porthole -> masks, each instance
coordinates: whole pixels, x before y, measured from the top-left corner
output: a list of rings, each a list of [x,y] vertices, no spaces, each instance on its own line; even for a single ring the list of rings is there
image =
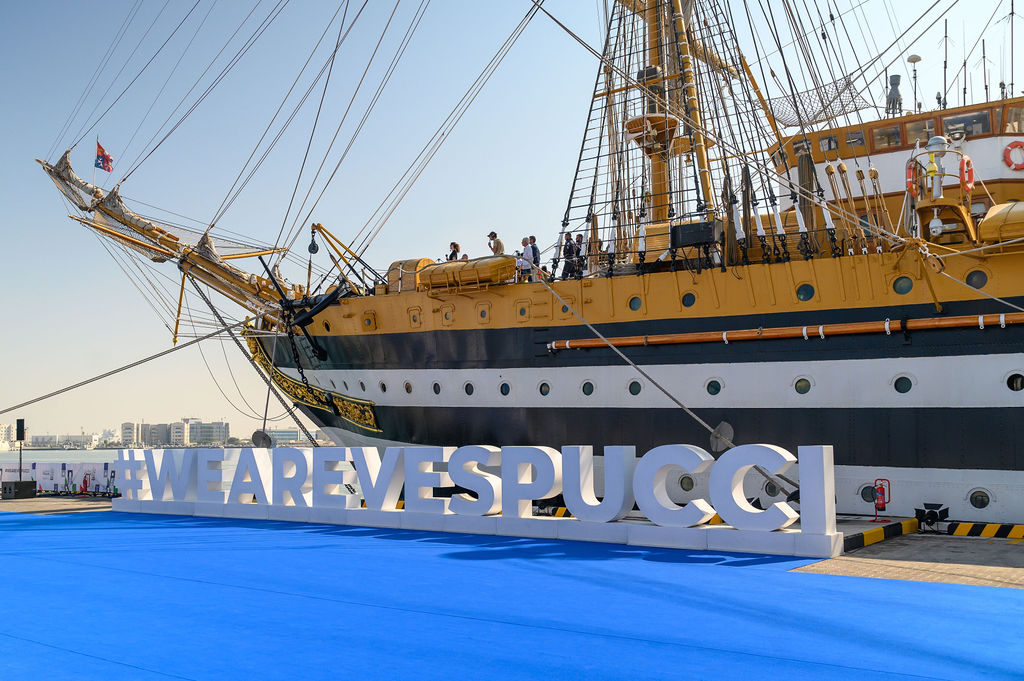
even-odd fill
[[[432,389],[435,395],[439,395],[441,391],[441,387],[439,383],[435,382],[436,383],[433,383]]]
[[[487,310],[485,309],[481,309],[480,312],[480,318],[485,319],[487,316]]]
[[[474,391],[474,387],[472,383],[467,382],[464,386],[464,390],[467,396],[468,395],[472,395]]]
[[[444,318],[446,321],[450,321],[452,317],[451,312],[447,310],[444,314]]]
[[[969,495],[969,501],[972,506],[977,509],[984,509],[989,505],[991,500],[988,491],[981,489],[974,489]]]
[[[695,304],[696,298],[693,293],[686,293],[682,298],[682,303],[684,307],[690,307]]]
[[[809,379],[805,378],[800,378],[795,381],[794,386],[795,391],[799,394],[805,394],[809,392],[811,388],[811,383]]]
[[[413,324],[418,324],[419,322],[418,315],[414,314],[413,316],[412,314],[411,320]]]
[[[800,285],[797,289],[796,293],[798,300],[806,302],[810,300],[815,296],[815,288],[810,284],[805,283]]]
[[[907,393],[913,388],[913,382],[908,376],[898,376],[893,384],[895,390],[899,393]]]
[[[780,490],[775,482],[770,480],[765,483],[764,488],[765,493],[770,497],[774,497],[779,496]]]
[[[404,388],[406,393],[410,393],[410,395],[412,391],[412,387],[411,383],[407,381],[407,382],[404,383]]]
[[[328,321],[324,320],[326,321],[323,321],[323,327],[325,331],[329,332],[331,331],[331,327]]]
[[[502,382],[499,387],[499,392],[504,396],[508,396],[510,393],[510,385],[506,382]]]
[[[708,394],[712,395],[716,395],[720,393],[722,388],[721,382],[717,380],[711,380],[707,382],[705,387]]]
[[[387,387],[385,383],[384,382],[380,382],[379,386],[382,393],[386,393],[387,389]]]
[[[641,309],[642,303],[641,299],[637,296],[629,298],[628,304],[629,308],[633,311],[637,311]]]
[[[593,383],[589,381],[585,381],[582,385],[581,389],[584,395],[588,396],[592,395],[594,391],[594,387]]]
[[[1024,387],[1024,377],[1019,373],[1014,373],[1007,377],[1006,384],[1011,391],[1021,391]]]
[[[965,280],[968,285],[976,289],[981,289],[988,283],[988,275],[983,270],[973,270],[967,274]]]
[[[519,314],[521,317],[525,317],[527,313],[527,311],[525,307],[520,307],[519,310]]]
[[[565,314],[569,312],[569,310],[568,306],[563,304],[561,308],[562,313]]]
[[[876,491],[872,485],[866,485],[861,488],[860,492],[860,496],[862,500],[868,503],[874,503]]]
[[[544,396],[548,395],[550,391],[550,387],[548,383],[544,382],[539,385],[539,390],[540,394]]]
[[[900,276],[893,281],[892,288],[897,294],[904,295],[910,292],[913,287],[913,281],[908,277],[904,276]]]
[[[372,325],[372,321],[370,318],[366,318],[365,320],[364,318],[364,325],[368,327],[369,327]]]
[[[692,490],[695,485],[694,480],[691,476],[687,475],[683,475],[678,479],[678,484],[681,490],[688,492]]]
[[[630,394],[634,395],[638,395],[641,391],[641,384],[637,381],[634,380],[629,383],[628,388]]]
[[[359,386],[361,391],[365,393],[366,389],[365,385],[363,381],[359,381]]]

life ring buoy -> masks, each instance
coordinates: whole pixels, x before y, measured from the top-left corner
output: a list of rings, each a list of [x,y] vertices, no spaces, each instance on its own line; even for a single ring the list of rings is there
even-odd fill
[[[975,185],[975,172],[972,160],[968,155],[962,155],[960,162],[960,181],[962,190],[969,193],[972,192]]]
[[[916,166],[916,161],[909,161],[906,167],[906,189],[908,194],[912,197],[916,197],[918,189]]]
[[[1024,170],[1024,161],[1020,162],[1015,162],[1012,157],[1013,150],[1018,149],[1024,149],[1024,141],[1018,141],[1020,140],[1011,142],[1005,147],[1003,157],[1004,163],[1013,170]]]

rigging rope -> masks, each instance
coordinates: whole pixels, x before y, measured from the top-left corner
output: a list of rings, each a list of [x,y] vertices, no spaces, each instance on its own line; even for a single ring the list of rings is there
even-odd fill
[[[424,15],[430,0],[422,0],[376,90],[351,136],[336,165],[335,172],[344,161],[360,134],[396,69]],[[344,124],[382,43],[387,30],[386,26],[379,39],[356,86],[318,168],[300,205],[285,240],[288,253],[303,230],[299,227],[299,219],[312,193]],[[319,196],[306,216],[304,223],[308,223],[319,200]],[[334,176],[333,172],[327,183],[329,185]],[[276,242],[280,243],[281,231]],[[391,17],[387,22],[390,26]]]
[[[122,23],[96,68],[58,132],[46,154],[46,158],[51,158],[59,146],[60,142],[69,131],[72,124],[84,104],[89,93],[108,63],[110,58],[125,35],[127,30],[141,6],[142,0],[135,0],[135,3],[131,6]]]
[[[243,320],[230,325],[226,325],[200,337],[175,346],[90,378],[15,405],[0,410],[0,415],[28,406],[71,391],[168,355],[214,337],[227,331],[240,327],[247,322]]]
[[[216,224],[227,210],[237,196],[235,190],[244,173],[280,114],[309,64],[312,60],[338,15],[344,7],[345,13],[342,18],[342,27],[347,15],[349,0],[343,0],[337,8],[318,39],[302,67],[290,86],[274,114],[233,182],[215,213],[209,224]],[[267,154],[277,142],[284,130],[289,124],[323,72],[322,68],[320,73],[311,85],[305,96],[301,100],[267,150],[258,162],[257,167],[265,160]],[[334,52],[329,58],[333,58]]]
[[[290,0],[278,0],[277,4],[263,20],[234,56],[205,90],[182,116],[154,146],[140,160],[136,161],[122,179],[119,184],[124,182],[154,153],[198,107],[236,65],[281,13]],[[234,37],[234,33],[229,40],[203,73],[182,99],[182,103],[199,83]],[[236,31],[240,29],[248,19],[248,15]],[[154,136],[154,138],[164,126],[162,125]],[[173,111],[165,123],[173,117]],[[249,14],[256,9],[258,3]]]
[[[715,437],[731,448],[736,446],[730,439],[719,433],[684,404],[643,369],[631,360],[617,347],[581,316],[579,312],[568,302],[561,297],[550,285],[544,277],[538,279],[552,294],[557,299],[596,336],[618,355],[625,362],[662,393],[671,401]],[[790,485],[795,489],[798,487],[797,483],[784,476],[771,474],[760,466],[755,466],[756,470],[769,480],[779,479]],[[779,485],[787,495],[793,492]]]
[[[352,249],[361,257],[401,202],[479,94],[485,85],[541,7],[543,0],[532,0],[533,4],[522,19],[439,127],[413,160],[399,179],[364,224],[353,240],[364,234],[363,241]],[[310,211],[310,215],[326,190],[326,184]],[[328,185],[340,166],[340,162],[328,180]],[[370,224],[376,220],[376,224],[372,229]]]
[[[196,2],[191,8],[185,16],[178,24],[167,38],[145,64],[142,68],[107,108],[100,115],[78,138],[72,145],[72,147],[76,146],[87,135],[92,131],[95,127],[117,103],[123,96],[146,70],[178,31],[202,0],[196,0]],[[117,77],[115,76],[115,82]],[[154,24],[156,20],[154,19]],[[142,41],[140,40],[140,45]]]

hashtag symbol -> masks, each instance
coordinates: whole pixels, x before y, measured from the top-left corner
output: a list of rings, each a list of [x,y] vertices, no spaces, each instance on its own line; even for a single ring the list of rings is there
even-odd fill
[[[139,500],[143,486],[142,472],[144,467],[144,462],[135,458],[136,449],[119,450],[119,458],[113,463],[117,479],[121,480],[121,486],[126,499]]]

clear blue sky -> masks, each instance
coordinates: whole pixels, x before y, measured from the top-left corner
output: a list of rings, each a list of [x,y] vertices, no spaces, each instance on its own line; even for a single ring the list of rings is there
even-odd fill
[[[66,208],[33,159],[45,156],[133,2],[102,0],[85,5],[70,1],[7,4],[0,34],[0,87],[7,97],[1,116],[4,144],[0,183],[7,198],[0,275],[2,298],[0,409],[169,347],[170,335],[90,232],[66,218]],[[546,17],[538,15],[369,252],[370,261],[381,268],[401,257],[440,257],[455,239],[471,257],[485,254],[487,231],[495,228],[509,246],[528,233],[547,243],[556,235],[571,182],[597,64],[596,60]],[[387,91],[313,217],[345,240],[354,234],[527,9],[529,1],[433,0]],[[271,28],[201,107],[122,187],[122,194],[208,222],[338,3],[292,0]],[[113,378],[0,418],[1,423],[25,416],[33,433],[92,431],[127,421],[167,422],[187,416],[229,419],[239,435],[255,427],[221,395],[194,347]],[[83,177],[90,178],[96,135],[116,160],[113,180],[100,171],[97,181],[113,183],[252,5],[245,3],[203,0],[180,32],[134,86],[73,152],[72,161]],[[218,225],[272,242],[281,226],[315,112],[318,89],[255,179]],[[339,54],[311,162],[316,165],[394,3],[372,1]],[[261,413],[265,390],[235,347],[210,342],[204,350],[217,381],[234,404],[245,408],[227,366],[248,402]],[[120,67],[165,2],[147,0],[71,128],[78,130]],[[151,32],[99,108],[101,112],[192,6],[192,1],[170,0]],[[599,0],[550,0],[544,5],[592,45],[600,47]],[[950,15],[951,62],[961,62],[965,35],[968,49],[997,3],[958,4]],[[920,92],[934,92],[941,84],[941,22],[913,49],[922,55]],[[883,0],[866,4],[880,45],[892,41],[893,29]],[[380,49],[385,64],[418,3],[402,0],[393,22],[399,27]],[[987,44],[999,82],[999,51],[1008,23],[993,23]],[[346,140],[378,78],[371,76],[340,139]],[[902,27],[931,2],[912,2],[893,9]],[[207,10],[209,18],[154,105],[154,100]],[[265,1],[254,14],[264,15],[271,3]],[[285,270],[295,281],[305,273]],[[995,18],[1009,13],[1005,1]]]

